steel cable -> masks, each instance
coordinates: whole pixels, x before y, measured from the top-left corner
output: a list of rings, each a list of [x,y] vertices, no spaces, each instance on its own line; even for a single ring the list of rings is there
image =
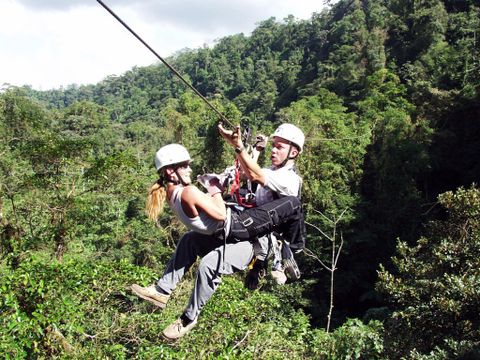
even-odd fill
[[[169,69],[179,78],[197,95],[220,117],[221,121],[227,124],[231,127],[234,127],[229,120],[208,101],[198,90],[185,79],[182,76],[178,71],[165,60],[147,43],[132,29],[115,13],[101,0],[96,1],[103,7],[118,21],[133,35],[146,47]]]

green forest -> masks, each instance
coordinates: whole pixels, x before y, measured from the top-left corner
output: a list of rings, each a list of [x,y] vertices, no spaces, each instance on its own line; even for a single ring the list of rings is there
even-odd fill
[[[159,147],[176,141],[191,151],[194,173],[219,172],[233,164],[235,152],[217,135],[218,116],[161,63],[136,68],[94,84],[38,92],[29,86],[2,88],[0,95],[0,357],[8,359],[286,359],[480,359],[480,0],[339,0],[307,20],[270,18],[258,23],[251,35],[238,34],[221,38],[211,47],[182,50],[166,59],[232,123],[252,128],[254,133],[270,134],[282,122],[294,123],[306,133],[305,149],[296,164],[303,178],[302,196],[308,231],[306,250],[296,257],[303,276],[280,287],[267,275],[256,291],[244,287],[245,271],[223,278],[222,284],[203,310],[193,331],[175,343],[165,341],[160,332],[182,312],[193,285],[195,269],[190,271],[162,312],[129,291],[130,284],[151,285],[161,274],[185,228],[168,209],[155,224],[147,219],[144,210],[148,188],[157,180],[152,158]],[[268,156],[261,156],[260,163],[268,167]]]

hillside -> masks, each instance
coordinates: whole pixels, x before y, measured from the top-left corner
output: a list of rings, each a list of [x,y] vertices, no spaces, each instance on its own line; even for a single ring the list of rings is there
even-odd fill
[[[242,34],[221,38],[213,47],[182,51],[167,60],[234,123],[268,134],[281,122],[295,123],[307,134],[306,147],[297,164],[304,180],[302,196],[308,223],[308,251],[299,257],[302,279],[279,288],[267,277],[257,292],[243,288],[243,273],[226,279],[208,304],[192,334],[172,345],[158,338],[160,331],[178,315],[188,298],[194,273],[190,274],[165,312],[155,311],[126,290],[130,283],[151,284],[164,268],[184,228],[166,213],[156,226],[146,220],[143,210],[146,191],[155,180],[152,158],[159,146],[180,141],[192,151],[194,173],[220,171],[233,163],[233,152],[218,138],[215,114],[162,64],[134,68],[122,75],[109,77],[97,84],[40,92],[28,88],[9,88],[0,95],[0,144],[1,298],[2,325],[0,350],[11,358],[49,357],[140,358],[283,358],[288,351],[292,358],[386,358],[444,359],[479,354],[479,267],[480,95],[480,1],[341,0],[303,22],[291,17],[279,22],[272,18],[261,22],[249,37]],[[323,265],[331,265],[332,248],[341,253],[334,275],[333,316],[327,330],[332,275]]]

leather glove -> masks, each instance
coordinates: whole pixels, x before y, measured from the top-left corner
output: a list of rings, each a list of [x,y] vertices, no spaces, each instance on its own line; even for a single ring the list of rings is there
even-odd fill
[[[209,181],[208,185],[206,187],[208,193],[212,196],[218,193],[223,193],[224,189],[224,188],[220,183],[218,178],[213,178],[213,179]]]
[[[254,290],[258,288],[259,284],[259,274],[252,269],[248,272],[246,277],[245,280],[245,287],[251,290]]]
[[[256,136],[256,138],[254,146],[257,151],[263,151],[266,147],[266,146],[268,139],[269,138],[264,135],[260,134]]]
[[[224,189],[224,187],[220,182],[218,175],[214,174],[205,174],[203,175],[199,175],[198,174],[197,179],[199,182],[207,191],[212,196],[217,193],[223,193]]]

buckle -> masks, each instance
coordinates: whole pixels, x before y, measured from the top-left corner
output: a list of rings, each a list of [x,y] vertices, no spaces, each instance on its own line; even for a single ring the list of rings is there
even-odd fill
[[[247,227],[253,224],[253,219],[250,217],[246,219],[247,220],[242,221],[243,226]]]

